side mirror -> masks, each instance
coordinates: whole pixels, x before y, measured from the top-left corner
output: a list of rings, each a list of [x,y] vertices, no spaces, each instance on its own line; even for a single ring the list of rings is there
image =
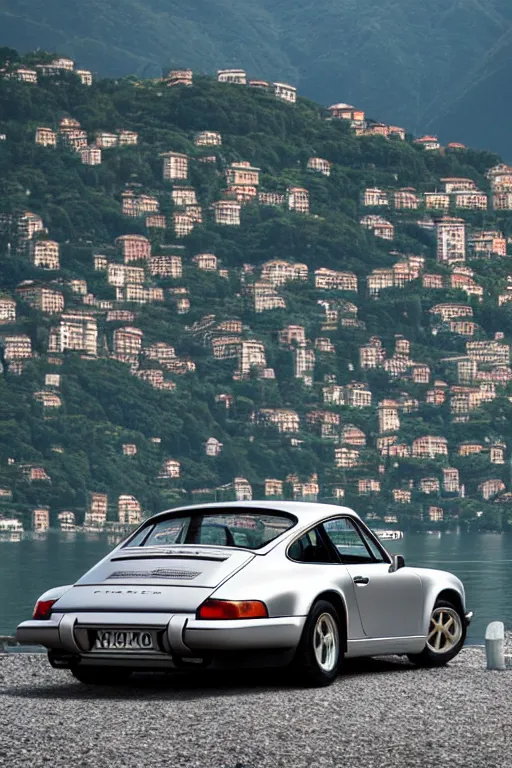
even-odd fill
[[[405,566],[405,558],[401,555],[392,555],[392,562],[389,568],[390,573],[397,571]]]

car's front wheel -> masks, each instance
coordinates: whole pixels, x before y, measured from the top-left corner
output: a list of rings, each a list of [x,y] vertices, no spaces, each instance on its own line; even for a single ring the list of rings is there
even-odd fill
[[[125,682],[131,674],[131,670],[122,667],[116,668],[85,666],[75,666],[71,668],[71,672],[76,679],[85,684],[92,685],[101,685],[105,686],[112,685],[119,685]]]
[[[422,652],[418,654],[408,654],[409,660],[419,666],[428,666],[433,667],[445,665],[457,655],[463,647],[466,635],[466,627],[464,619],[457,607],[449,600],[439,599],[435,604],[431,615],[426,645]]]
[[[331,603],[325,600],[318,600],[313,606],[307,619],[293,664],[297,676],[301,682],[311,686],[325,686],[331,684],[338,675],[343,657],[342,643],[341,624],[337,610]]]

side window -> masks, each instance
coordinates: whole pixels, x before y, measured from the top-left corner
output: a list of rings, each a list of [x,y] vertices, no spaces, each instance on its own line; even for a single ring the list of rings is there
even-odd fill
[[[330,563],[337,562],[334,555],[324,543],[317,529],[312,529],[290,545],[288,551],[288,555],[292,560],[303,563]]]
[[[375,545],[366,538],[348,518],[337,518],[323,523],[323,528],[326,534],[336,548],[344,564],[356,564],[382,562],[383,558]]]

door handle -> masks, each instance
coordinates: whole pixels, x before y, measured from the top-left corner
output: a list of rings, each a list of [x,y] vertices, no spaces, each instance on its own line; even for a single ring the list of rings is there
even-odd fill
[[[359,585],[365,585],[369,583],[369,578],[367,577],[357,576],[353,578],[353,580],[354,584]]]

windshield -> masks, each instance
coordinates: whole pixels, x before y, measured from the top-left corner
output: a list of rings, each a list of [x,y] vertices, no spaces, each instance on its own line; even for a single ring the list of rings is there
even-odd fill
[[[292,527],[297,521],[293,516],[282,513],[239,510],[216,511],[199,510],[162,520],[139,531],[125,546],[166,546],[176,544],[200,544],[259,549]]]

